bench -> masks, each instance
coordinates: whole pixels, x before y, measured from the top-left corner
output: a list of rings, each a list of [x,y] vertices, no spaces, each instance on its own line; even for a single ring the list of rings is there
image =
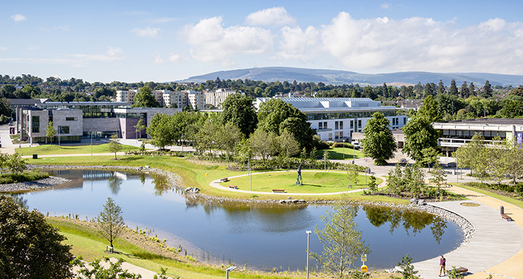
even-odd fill
[[[232,185],[227,186],[232,189],[238,189],[238,186]]]
[[[229,181],[227,177],[226,178],[222,178],[218,181],[222,182],[226,182]]]
[[[272,192],[275,193],[285,193],[285,190],[283,189],[272,189]]]
[[[509,221],[513,221],[513,219],[509,216],[505,214],[501,214],[501,216],[504,220]]]

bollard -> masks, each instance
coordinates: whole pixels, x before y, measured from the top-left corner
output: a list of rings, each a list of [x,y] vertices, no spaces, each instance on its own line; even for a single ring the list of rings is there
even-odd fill
[[[500,206],[500,214],[504,214],[504,207],[502,206]]]

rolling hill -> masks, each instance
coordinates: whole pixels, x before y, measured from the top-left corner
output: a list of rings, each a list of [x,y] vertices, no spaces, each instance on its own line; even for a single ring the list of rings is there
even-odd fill
[[[363,74],[354,72],[338,70],[313,69],[284,67],[261,67],[263,68],[240,69],[235,70],[214,72],[203,75],[191,77],[180,82],[204,82],[208,80],[214,80],[218,77],[223,80],[230,79],[242,79],[261,80],[267,82],[279,81],[298,82],[321,82],[331,84],[346,84],[357,83],[361,85],[382,85],[384,82],[390,85],[406,85],[410,84],[414,85],[420,82],[424,85],[430,81],[438,85],[440,78],[447,87],[453,78],[459,88],[464,81],[471,82],[478,86],[483,86],[488,79],[491,85],[516,86],[523,84],[523,75],[513,75],[482,73],[442,73],[420,72],[402,72],[375,74]]]

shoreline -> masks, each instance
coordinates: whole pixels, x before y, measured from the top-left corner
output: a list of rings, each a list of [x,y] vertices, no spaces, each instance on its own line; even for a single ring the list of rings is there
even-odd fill
[[[438,206],[434,203],[424,204],[412,203],[407,205],[384,202],[362,201],[351,201],[350,203],[355,205],[370,206],[381,206],[403,210],[408,210],[423,211],[434,215],[456,224],[461,230],[463,234],[463,239],[460,245],[457,249],[469,243],[475,234],[475,227],[468,219],[454,212]],[[159,169],[154,168],[115,166],[91,166],[87,167],[83,166],[67,165],[63,166],[57,165],[30,165],[29,168],[38,168],[44,170],[83,169],[110,170],[119,170],[137,172],[152,172],[167,177],[169,184],[174,187],[185,191],[181,177],[174,173]],[[264,204],[276,204],[281,205],[280,200],[275,200],[237,199],[213,196],[198,193],[196,194],[187,194],[207,201],[220,203],[227,202],[253,203]],[[300,205],[326,205],[334,203],[334,200],[325,200],[320,200],[306,201]],[[58,184],[46,186],[48,187],[55,186],[71,181],[63,178],[54,177],[52,181]],[[44,190],[44,187],[39,188]]]

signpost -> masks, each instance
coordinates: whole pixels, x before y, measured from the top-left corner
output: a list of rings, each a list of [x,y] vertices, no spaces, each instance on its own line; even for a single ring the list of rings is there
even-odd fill
[[[365,261],[367,261],[367,254],[362,254],[361,257],[362,264],[361,268],[361,272],[364,273],[368,272],[368,268],[365,264]]]

